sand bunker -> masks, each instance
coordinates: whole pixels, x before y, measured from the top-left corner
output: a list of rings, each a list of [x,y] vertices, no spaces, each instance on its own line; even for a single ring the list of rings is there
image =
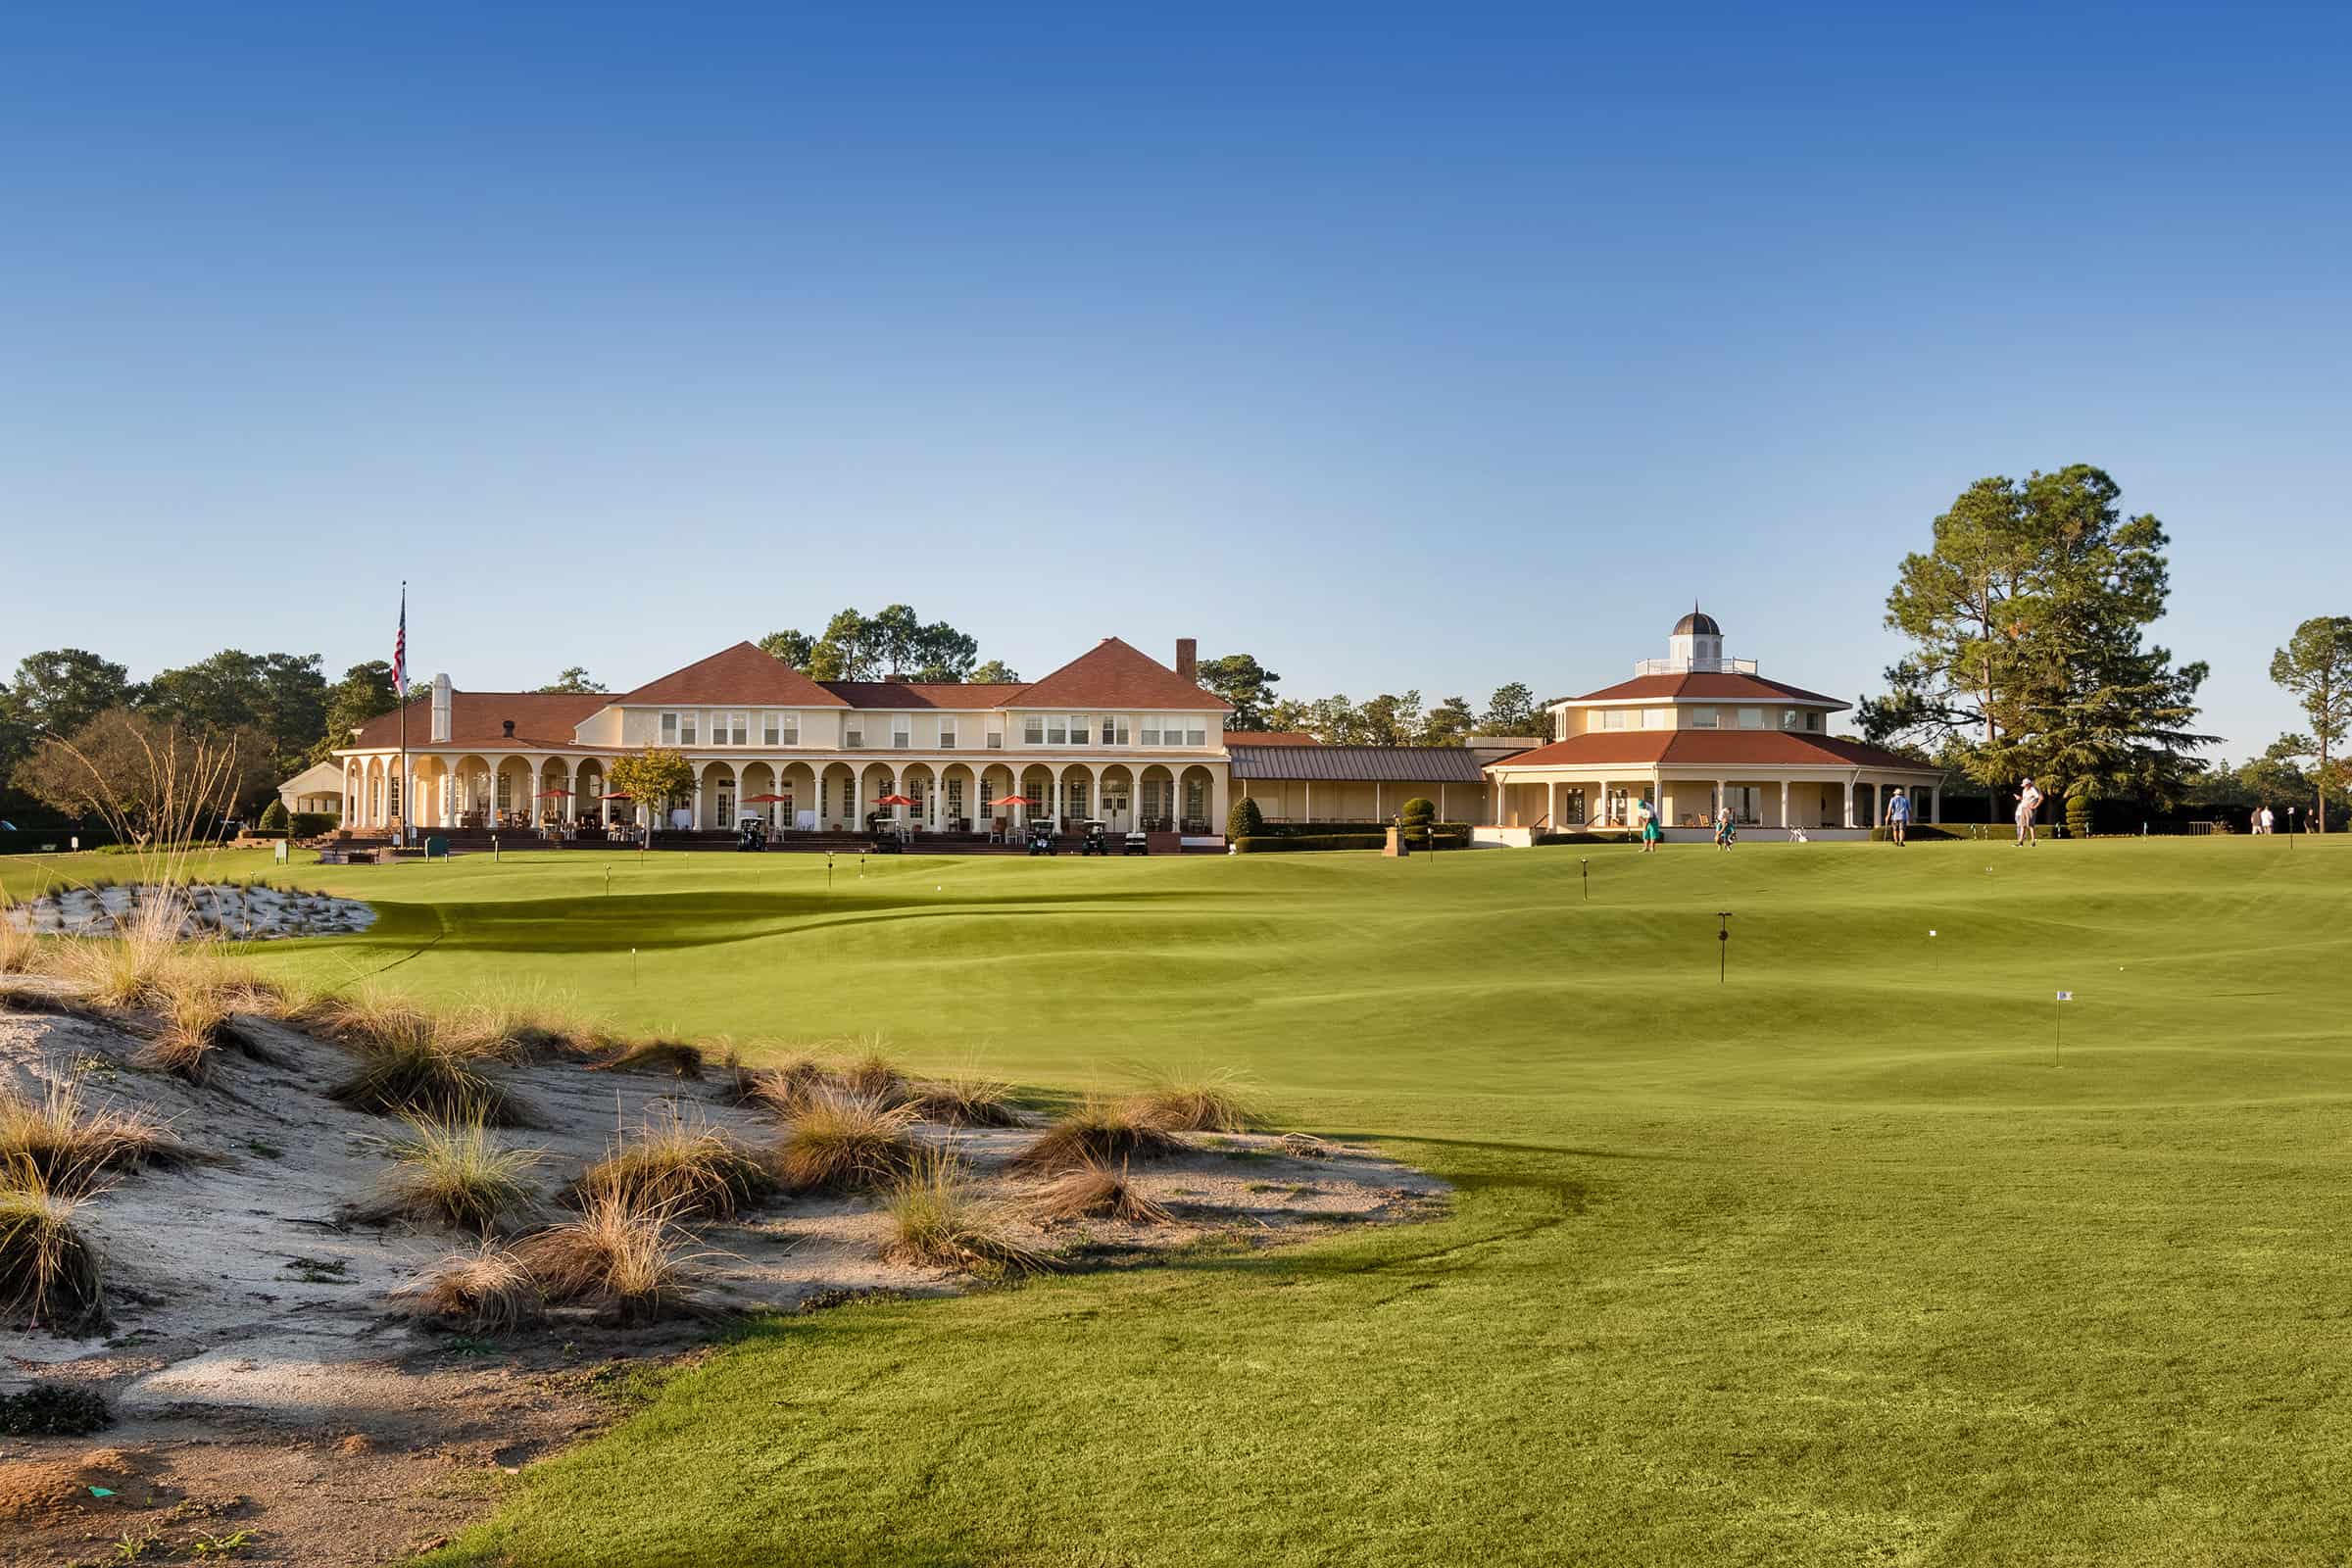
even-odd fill
[[[259,941],[362,931],[373,923],[377,915],[366,903],[321,894],[235,884],[200,884],[166,889],[149,883],[62,889],[0,911],[0,918],[36,933],[105,937],[135,923],[163,897],[176,900],[180,906],[179,936],[184,939],[213,938]]]
[[[577,1441],[608,1417],[596,1388],[612,1366],[689,1351],[712,1331],[709,1317],[621,1330],[578,1310],[508,1336],[450,1335],[418,1322],[393,1294],[467,1239],[442,1232],[356,1223],[349,1209],[378,1193],[396,1124],[328,1100],[355,1060],[348,1049],[259,1019],[239,1020],[273,1060],[232,1059],[203,1088],[132,1066],[140,1041],[110,1021],[11,1010],[0,998],[0,1071],[37,1099],[53,1079],[77,1077],[85,1097],[152,1111],[212,1158],[187,1169],[127,1174],[76,1216],[105,1258],[113,1330],[86,1341],[0,1331],[0,1394],[43,1378],[100,1389],[113,1403],[118,1423],[96,1437],[0,1441],[0,1495],[24,1498],[18,1544],[55,1549],[44,1561],[103,1560],[120,1536],[156,1529],[161,1544],[251,1528],[237,1560],[357,1564],[439,1537],[486,1508],[487,1477]],[[1132,1168],[1134,1188],[1166,1207],[1164,1224],[1097,1220],[1022,1226],[1019,1239],[1069,1266],[1148,1259],[1152,1252],[1225,1235],[1256,1245],[1349,1224],[1429,1214],[1445,1187],[1363,1149],[1252,1135],[1194,1135],[1188,1152]],[[947,1293],[971,1284],[961,1273],[885,1261],[886,1216],[875,1199],[798,1197],[763,1202],[731,1223],[697,1224],[689,1248],[692,1282],[708,1308],[723,1313],[799,1309],[865,1290]],[[772,1114],[733,1103],[718,1082],[592,1069],[570,1060],[489,1068],[531,1111],[534,1124],[501,1136],[546,1155],[530,1175],[547,1220],[564,1218],[557,1195],[624,1129],[675,1107],[765,1146],[779,1130]],[[1005,1163],[1031,1133],[915,1124],[921,1143],[956,1147],[985,1196],[1009,1197],[1038,1185]],[[100,1444],[121,1484],[76,1480]]]

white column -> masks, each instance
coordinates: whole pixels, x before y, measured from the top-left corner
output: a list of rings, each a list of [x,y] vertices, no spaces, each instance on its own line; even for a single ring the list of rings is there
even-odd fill
[[[1785,830],[1790,826],[1789,815],[1789,799],[1788,782],[1785,777],[1780,783],[1780,820],[1779,825]]]
[[[1929,790],[1929,815],[1928,819],[1931,824],[1940,823],[1940,785],[1930,785]]]
[[[1312,819],[1312,799],[1311,780],[1305,782],[1304,799],[1305,819],[1311,823]]]
[[[1545,792],[1545,818],[1550,830],[1557,831],[1559,827],[1559,808],[1558,801],[1559,787],[1556,780],[1547,779],[1544,784]]]
[[[1843,825],[1848,828],[1855,827],[1855,788],[1857,775],[1849,773],[1844,785],[1844,816]]]
[[[1226,832],[1230,806],[1230,792],[1231,784],[1229,770],[1212,769],[1210,775],[1210,832],[1221,835]]]

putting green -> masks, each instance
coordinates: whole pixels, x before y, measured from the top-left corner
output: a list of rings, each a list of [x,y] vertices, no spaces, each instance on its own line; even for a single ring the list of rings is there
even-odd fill
[[[1355,855],[1156,860],[843,859],[789,856],[612,857],[572,854],[278,873],[378,903],[370,933],[264,949],[259,961],[313,980],[367,975],[436,997],[541,984],[627,1026],[778,1042],[875,1031],[919,1064],[969,1060],[1036,1085],[1116,1084],[1140,1065],[1244,1068],[1287,1124],[1382,1141],[1461,1188],[1451,1219],[1273,1253],[1062,1280],[954,1301],[858,1306],[755,1328],[607,1438],[514,1480],[497,1517],[445,1559],[532,1563],[2340,1562],[2352,1540],[2347,1259],[2352,1087],[2345,1019],[2352,838],[2004,844],[1503,851],[1395,861]],[[12,858],[0,881],[23,897],[45,866]]]

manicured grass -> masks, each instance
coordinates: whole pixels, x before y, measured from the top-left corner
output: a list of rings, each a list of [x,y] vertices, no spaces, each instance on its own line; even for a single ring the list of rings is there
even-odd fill
[[[2346,1213],[2352,1212],[2352,839],[1999,845],[1678,847],[1651,858],[1614,850],[1127,861],[899,859],[835,869],[801,856],[616,858],[608,898],[599,855],[293,871],[292,880],[378,900],[375,930],[262,951],[269,969],[314,983],[365,974],[442,1000],[536,981],[629,1033],[730,1034],[747,1055],[870,1032],[916,1072],[980,1064],[1026,1087],[1127,1093],[1155,1075],[1241,1071],[1272,1124],[1380,1140],[1461,1189],[1450,1219],[1267,1253],[1207,1251],[1163,1268],[1067,1276],[961,1299],[854,1306],[756,1327],[608,1437],[514,1481],[497,1517],[436,1561],[581,1564],[791,1563],[2334,1563],[2352,1544]],[[1716,983],[1718,909],[1734,910],[1729,985]],[[2062,1067],[2051,1064],[2056,989],[2070,989]]]

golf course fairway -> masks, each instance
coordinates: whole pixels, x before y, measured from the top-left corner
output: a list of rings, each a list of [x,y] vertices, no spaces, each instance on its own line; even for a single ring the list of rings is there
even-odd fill
[[[1118,1088],[1150,1069],[1240,1071],[1277,1125],[1379,1143],[1457,1188],[1446,1219],[931,1300],[858,1304],[743,1327],[604,1437],[508,1480],[494,1516],[428,1561],[570,1565],[1957,1564],[2343,1564],[2352,1535],[2352,837],[2002,843],[1544,849],[1389,859],[1351,853],[1125,860],[548,853],[388,866],[274,868],[255,853],[194,869],[350,893],[382,911],[367,934],[256,947],[256,963],[315,986],[368,981],[439,1000],[538,987],[629,1030],[729,1038],[746,1053],[863,1034],[917,1067],[979,1065],[1027,1086]],[[125,858],[0,861],[0,884],[21,899],[62,874],[134,876]]]

